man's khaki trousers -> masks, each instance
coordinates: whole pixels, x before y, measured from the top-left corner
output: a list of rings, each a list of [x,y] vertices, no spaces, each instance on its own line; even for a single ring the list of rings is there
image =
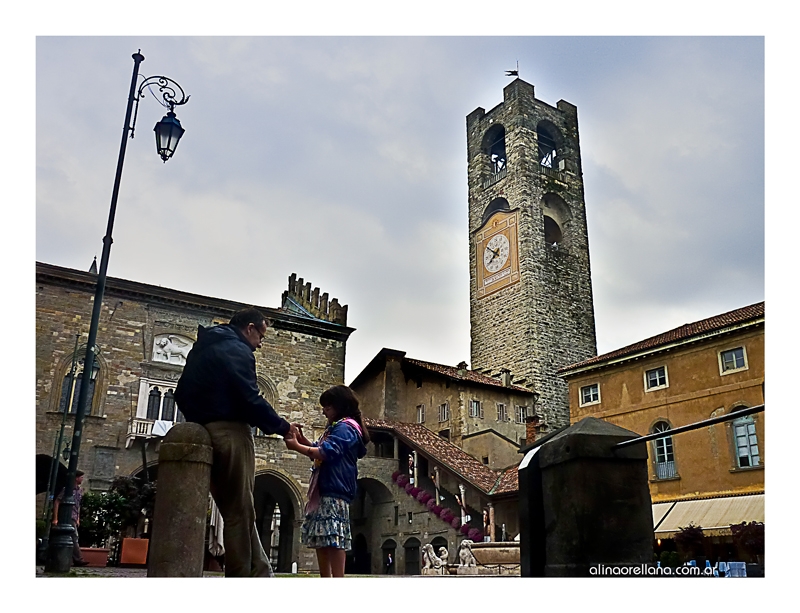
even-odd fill
[[[221,421],[209,423],[205,427],[210,434],[213,450],[213,462],[211,470],[211,493],[224,521],[223,533],[225,552],[225,577],[263,577],[274,576],[271,565],[261,544],[255,525],[256,516],[253,495],[255,475],[255,463],[254,442],[250,426],[244,422]]]

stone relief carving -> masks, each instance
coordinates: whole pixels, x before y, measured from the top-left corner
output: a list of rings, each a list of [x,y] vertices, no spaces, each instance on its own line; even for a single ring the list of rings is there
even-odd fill
[[[473,567],[477,566],[477,562],[472,550],[473,541],[469,539],[465,539],[460,543],[459,554],[460,567]]]
[[[152,357],[152,361],[166,362],[172,364],[185,365],[186,358],[193,345],[194,341],[190,338],[174,334],[160,334],[155,336]]]

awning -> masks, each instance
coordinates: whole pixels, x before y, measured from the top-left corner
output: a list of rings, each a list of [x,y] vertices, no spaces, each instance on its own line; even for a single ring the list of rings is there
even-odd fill
[[[665,502],[663,503],[657,503],[652,505],[653,519],[653,526],[657,531],[662,521],[667,514],[676,503],[674,502]]]
[[[671,538],[682,527],[686,527],[691,523],[702,528],[705,533],[714,532],[729,531],[730,525],[753,521],[764,522],[764,494],[749,495],[693,500],[688,500],[666,503],[658,503],[653,505],[655,536],[659,538]],[[660,525],[657,519],[657,514],[661,514]]]

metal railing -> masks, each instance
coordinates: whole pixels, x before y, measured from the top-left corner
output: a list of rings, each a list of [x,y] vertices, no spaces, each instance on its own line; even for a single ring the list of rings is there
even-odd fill
[[[656,479],[668,479],[677,476],[677,472],[674,461],[666,461],[664,462],[656,462],[655,467]]]
[[[507,165],[500,170],[496,173],[493,173],[490,177],[485,180],[483,184],[483,188],[486,188],[496,183],[502,179],[507,176]]]
[[[742,409],[723,415],[673,429],[649,434],[617,443],[614,448],[623,448],[632,445],[666,437],[724,422],[734,420],[741,417],[765,411],[765,404],[755,406]]]
[[[539,169],[540,173],[548,176],[562,182],[566,182],[566,178],[565,173],[559,171],[550,167],[539,164]]]

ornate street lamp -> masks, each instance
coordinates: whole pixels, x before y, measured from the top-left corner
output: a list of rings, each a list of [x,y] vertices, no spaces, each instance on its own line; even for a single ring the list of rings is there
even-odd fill
[[[139,65],[146,59],[139,51],[132,55],[134,65],[113,190],[106,234],[103,240],[103,247],[84,362],[84,371],[96,375],[94,356],[100,349],[95,345],[106,281],[107,269],[112,241],[112,232],[128,137],[133,138],[136,120],[136,113],[131,121],[135,101],[137,115],[139,101],[147,90],[151,92],[158,102],[169,109],[167,116],[155,126],[157,150],[164,163],[172,156],[184,131],[174,113],[174,107],[187,103],[189,98],[175,81],[163,76],[145,77],[137,90],[137,82],[139,78]],[[90,385],[81,385],[76,411],[64,495],[59,507],[58,525],[51,529],[47,560],[45,567],[46,572],[68,573],[72,564],[72,537],[75,531],[72,521],[72,512],[75,502],[73,497],[85,413]],[[154,87],[158,88],[159,96],[152,92]]]

